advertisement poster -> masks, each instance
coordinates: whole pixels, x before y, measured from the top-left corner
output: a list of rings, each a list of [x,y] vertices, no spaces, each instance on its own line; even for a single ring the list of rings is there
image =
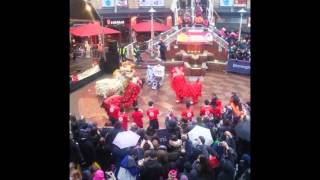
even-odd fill
[[[139,5],[142,6],[152,6],[152,2],[153,2],[153,6],[164,6],[164,0],[139,0]]]
[[[233,6],[233,0],[220,0],[220,6]]]

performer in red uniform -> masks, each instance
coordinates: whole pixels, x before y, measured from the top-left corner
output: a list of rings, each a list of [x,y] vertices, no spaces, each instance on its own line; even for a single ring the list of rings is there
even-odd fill
[[[192,119],[194,115],[194,114],[191,107],[191,103],[188,101],[186,104],[186,109],[183,111],[182,111],[181,115],[183,119],[190,121],[192,121]]]
[[[134,108],[134,112],[131,113],[131,116],[133,120],[139,128],[143,128],[143,118],[142,120],[143,116],[143,111],[136,106]]]
[[[124,130],[126,131],[128,128],[128,116],[125,112],[123,107],[121,107],[120,110],[119,118],[118,118],[119,120],[122,124],[123,131]]]
[[[117,106],[113,104],[111,104],[107,112],[108,115],[111,121],[111,122],[113,126],[115,122],[118,121],[119,116],[120,112],[120,110],[119,106]]]
[[[155,104],[151,101],[148,102],[149,107],[147,111],[147,115],[149,119],[149,123],[152,128],[155,129],[159,129],[159,124],[158,120],[159,110],[152,105]]]
[[[213,112],[214,117],[219,119],[221,118],[222,106],[221,100],[219,99],[215,93],[211,94],[213,95],[211,102],[212,103],[210,103],[213,109],[213,110],[214,114]]]
[[[210,101],[206,99],[203,106],[201,106],[200,111],[200,116],[202,117],[204,116],[213,117],[214,111],[211,105],[210,106]]]

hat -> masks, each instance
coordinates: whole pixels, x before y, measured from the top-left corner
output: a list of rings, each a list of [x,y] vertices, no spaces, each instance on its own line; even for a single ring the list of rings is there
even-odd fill
[[[208,163],[211,168],[215,168],[219,165],[219,161],[216,156],[214,156],[210,155],[208,162]]]
[[[168,176],[168,178],[176,178],[177,174],[177,171],[173,169],[174,170],[170,170]]]
[[[250,162],[251,158],[250,155],[246,154],[243,154],[241,158],[241,160],[242,160],[249,164],[250,166]]]

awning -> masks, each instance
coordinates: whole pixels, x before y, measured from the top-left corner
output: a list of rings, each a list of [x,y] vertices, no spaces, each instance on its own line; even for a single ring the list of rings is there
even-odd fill
[[[151,21],[145,21],[147,22],[142,22],[137,24],[133,26],[133,30],[135,30],[137,32],[150,32],[151,30]],[[165,25],[154,21],[153,24],[153,28],[154,32],[162,32],[168,30],[169,28]]]
[[[82,37],[87,36],[91,36],[98,35],[103,33],[104,34],[116,34],[120,33],[119,31],[109,28],[100,26],[100,24],[96,23],[95,24],[91,23],[87,24],[81,25],[80,26],[72,27],[70,29],[70,33],[75,36],[79,36]]]

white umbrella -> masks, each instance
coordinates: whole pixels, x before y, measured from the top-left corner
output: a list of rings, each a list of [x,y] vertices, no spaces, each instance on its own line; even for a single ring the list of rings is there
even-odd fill
[[[113,142],[113,143],[121,149],[128,148],[126,147],[131,147],[136,145],[140,137],[139,135],[134,132],[130,131],[125,131],[123,132],[119,132],[115,138]]]
[[[206,128],[196,125],[188,134],[189,138],[192,142],[192,144],[197,144],[197,139],[199,139],[199,136],[203,136],[205,140],[205,144],[207,145],[211,145],[213,143],[213,139],[210,131],[208,128]]]

